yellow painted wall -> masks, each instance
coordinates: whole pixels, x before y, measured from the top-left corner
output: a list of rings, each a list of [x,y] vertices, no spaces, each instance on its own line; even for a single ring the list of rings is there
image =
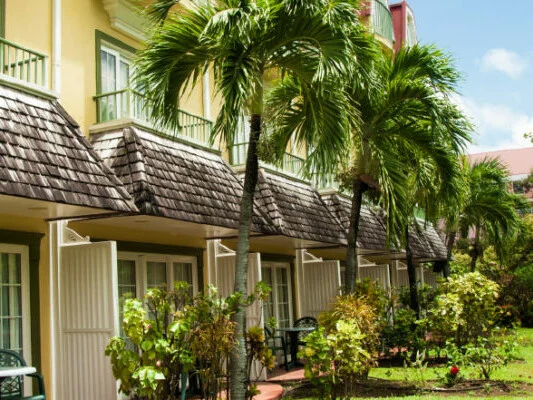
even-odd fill
[[[95,50],[96,46],[95,31],[97,29],[119,40],[132,47],[139,48],[140,44],[112,28],[109,21],[109,15],[105,10],[101,0],[62,0],[62,81],[61,100],[64,107],[80,125],[86,134],[88,131],[88,127],[96,122],[96,107],[93,97],[96,93],[96,59]]]
[[[44,54],[50,56],[51,52],[51,29],[52,11],[51,0],[5,0],[5,7],[6,12],[5,19],[5,39],[21,46]]]

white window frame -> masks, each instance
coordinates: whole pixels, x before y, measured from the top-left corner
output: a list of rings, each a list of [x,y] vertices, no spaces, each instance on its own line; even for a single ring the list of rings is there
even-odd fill
[[[115,88],[113,92],[121,90],[128,89],[131,85],[130,79],[134,72],[133,60],[134,54],[104,41],[102,41],[100,48],[100,52],[105,52],[115,57]],[[115,119],[119,119],[128,117],[128,115],[123,115],[123,97],[117,94],[115,97],[115,102],[116,112]],[[118,88],[118,83],[122,81],[121,70],[120,65],[122,61],[127,64],[129,68],[129,75],[126,80],[127,84],[125,88]],[[103,69],[100,63],[100,76],[99,77],[101,94],[111,93],[103,90]],[[130,98],[129,110],[131,115],[131,107],[134,107],[133,100],[134,99]],[[100,54],[100,61],[98,62],[102,63],[102,58]]]
[[[285,269],[287,274],[288,308],[289,326],[292,326],[293,322],[293,308],[292,285],[292,281],[290,263],[284,262],[277,262],[261,261],[261,269],[271,269],[272,285],[272,298],[273,304],[274,318],[279,322],[279,304],[277,300],[277,296],[274,294],[274,290],[277,290],[277,276],[275,271],[278,269]],[[263,319],[266,324],[265,317],[263,314]]]
[[[148,262],[166,262],[166,285],[168,290],[172,290],[174,280],[172,264],[176,262],[181,263],[188,263],[192,264],[192,281],[193,295],[197,295],[198,291],[198,283],[197,260],[196,256],[190,256],[174,255],[151,253],[119,252],[117,254],[117,260],[124,260],[135,261],[136,285],[136,296],[141,297],[146,294],[147,288],[147,266]]]
[[[27,364],[31,366],[31,323],[30,300],[29,273],[29,246],[0,243],[0,253],[13,253],[21,255],[21,309],[23,317],[22,320],[22,349],[23,357]]]

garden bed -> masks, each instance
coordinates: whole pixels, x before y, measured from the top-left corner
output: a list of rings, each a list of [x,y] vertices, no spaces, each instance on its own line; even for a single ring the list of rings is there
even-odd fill
[[[425,398],[446,397],[473,397],[477,398],[484,397],[514,397],[533,398],[533,385],[522,382],[512,382],[477,380],[470,380],[458,383],[452,387],[448,388],[442,386],[440,382],[427,382],[426,388],[421,389],[407,382],[376,379],[370,379],[358,383],[352,397],[357,398],[391,398],[413,396],[421,396]],[[316,393],[312,385],[308,383],[304,383],[298,386],[287,387],[283,398],[290,399],[314,399],[318,398]]]

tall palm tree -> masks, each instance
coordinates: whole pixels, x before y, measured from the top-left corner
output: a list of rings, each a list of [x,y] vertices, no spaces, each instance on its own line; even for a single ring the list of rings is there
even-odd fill
[[[403,157],[405,148],[415,149],[422,154],[430,153],[436,161],[446,158],[447,154],[439,147],[439,143],[447,143],[448,149],[457,154],[469,138],[470,125],[464,116],[445,96],[453,91],[459,76],[451,65],[448,56],[431,46],[416,46],[401,51],[394,57],[383,53],[377,43],[358,31],[353,33],[352,40],[356,44],[358,64],[352,64],[348,77],[332,82],[329,100],[337,103],[347,102],[347,115],[351,116],[344,130],[344,151],[318,152],[314,150],[329,139],[325,134],[313,137],[302,135],[302,140],[311,145],[307,166],[308,171],[326,173],[335,171],[342,165],[342,179],[353,192],[346,262],[346,288],[349,293],[354,290],[356,270],[356,244],[363,193],[369,191],[380,192],[382,206],[386,209],[389,236],[402,242],[406,215],[400,211],[401,205],[409,203],[407,189],[409,176]],[[274,142],[282,145],[277,148],[279,157],[290,136],[307,122],[303,111],[309,108],[299,94],[303,91],[298,81],[287,81],[285,85],[274,91],[269,99],[269,114],[274,116],[279,126],[276,130]],[[322,108],[329,109],[329,103],[325,102]],[[287,97],[293,100],[287,103]]]
[[[470,165],[464,158],[463,165],[467,179],[467,187],[468,191],[463,203],[456,213],[455,217],[459,231],[463,237],[467,238],[472,231],[473,233],[471,256],[471,270],[475,271],[478,258],[483,255],[482,239],[493,245],[500,258],[504,257],[502,250],[506,241],[510,240],[518,233],[521,222],[517,210],[528,208],[528,202],[521,196],[509,192],[508,171],[497,159],[486,158]]]
[[[387,216],[387,228],[389,236],[392,240],[402,241],[404,234],[402,227],[408,226],[406,214],[402,212],[402,205],[409,203],[409,175],[403,157],[406,148],[417,149],[411,153],[425,155],[437,161],[444,160],[447,156],[439,146],[439,141],[444,140],[451,149],[459,150],[469,138],[468,123],[465,118],[449,101],[446,96],[454,91],[459,76],[451,64],[449,56],[432,46],[414,46],[402,50],[392,57],[385,54],[376,61],[369,80],[364,84],[351,84],[351,98],[359,111],[362,125],[360,130],[351,131],[349,153],[345,160],[345,170],[352,193],[352,203],[346,260],[346,291],[354,291],[357,267],[356,245],[363,194],[368,191],[378,191]]]
[[[427,134],[429,146],[422,151],[417,146],[413,147],[408,142],[401,146],[402,160],[409,176],[407,201],[400,205],[400,210],[405,216],[404,237],[410,297],[410,307],[416,314],[418,320],[420,316],[420,309],[416,276],[416,267],[412,249],[411,234],[419,235],[423,228],[421,224],[434,223],[441,215],[443,210],[448,204],[455,203],[463,185],[460,172],[458,151],[462,149],[466,137],[460,136],[456,137],[449,135],[448,131],[441,132],[437,129],[417,131],[419,135]],[[449,115],[454,121],[467,124],[460,112],[452,104],[443,104],[442,107],[450,107],[451,112],[455,112],[455,118]],[[424,222],[420,221],[417,215],[417,210],[423,210]]]
[[[240,122],[248,115],[250,120],[250,131],[243,191],[241,199],[235,274],[235,291],[245,298],[248,261],[250,226],[253,210],[253,198],[258,176],[258,162],[257,147],[262,135],[264,118],[265,77],[273,74],[283,78],[298,80],[316,102],[328,95],[319,86],[328,77],[345,74],[348,65],[354,63],[352,43],[349,39],[352,30],[359,25],[354,1],[328,0],[303,1],[294,0],[190,0],[185,7],[174,7],[178,0],[156,0],[150,10],[151,14],[159,24],[137,62],[137,76],[143,86],[148,88],[152,117],[163,125],[178,128],[177,108],[178,99],[212,67],[215,89],[221,99],[221,108],[215,123],[213,135],[220,135],[225,143],[232,144]],[[235,315],[237,344],[231,358],[232,399],[244,399],[247,381],[246,370],[246,352],[244,340],[245,316],[244,306],[238,305]],[[321,122],[319,115],[313,113],[306,129],[315,130],[321,129],[328,133],[328,144],[334,150],[340,150],[345,119],[341,104],[330,104],[338,109],[337,115],[342,117]]]

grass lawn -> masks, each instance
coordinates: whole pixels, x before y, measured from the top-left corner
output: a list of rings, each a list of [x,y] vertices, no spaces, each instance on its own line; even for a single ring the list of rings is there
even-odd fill
[[[495,400],[500,399],[520,399],[533,398],[533,329],[518,329],[519,344],[519,360],[511,363],[507,366],[495,371],[492,375],[491,382],[494,386],[490,387],[483,382],[479,383],[480,390],[464,391],[456,393],[446,392],[421,392],[421,394],[415,395],[392,397],[385,397],[388,399],[399,399],[403,400],[418,399],[428,400],[433,399],[444,399],[449,400],[470,398]],[[414,384],[419,387],[424,386],[424,382],[439,380],[447,371],[447,367],[425,367],[421,371],[413,368],[393,367],[385,367],[375,368],[371,370],[369,382],[373,382],[378,389],[381,381],[384,385],[393,381],[404,382],[408,384]],[[360,393],[356,399],[375,399],[384,397],[371,397],[380,395],[369,389],[367,394]],[[464,369],[460,372],[466,379],[479,379],[475,371]],[[431,387],[440,385],[427,385]]]

